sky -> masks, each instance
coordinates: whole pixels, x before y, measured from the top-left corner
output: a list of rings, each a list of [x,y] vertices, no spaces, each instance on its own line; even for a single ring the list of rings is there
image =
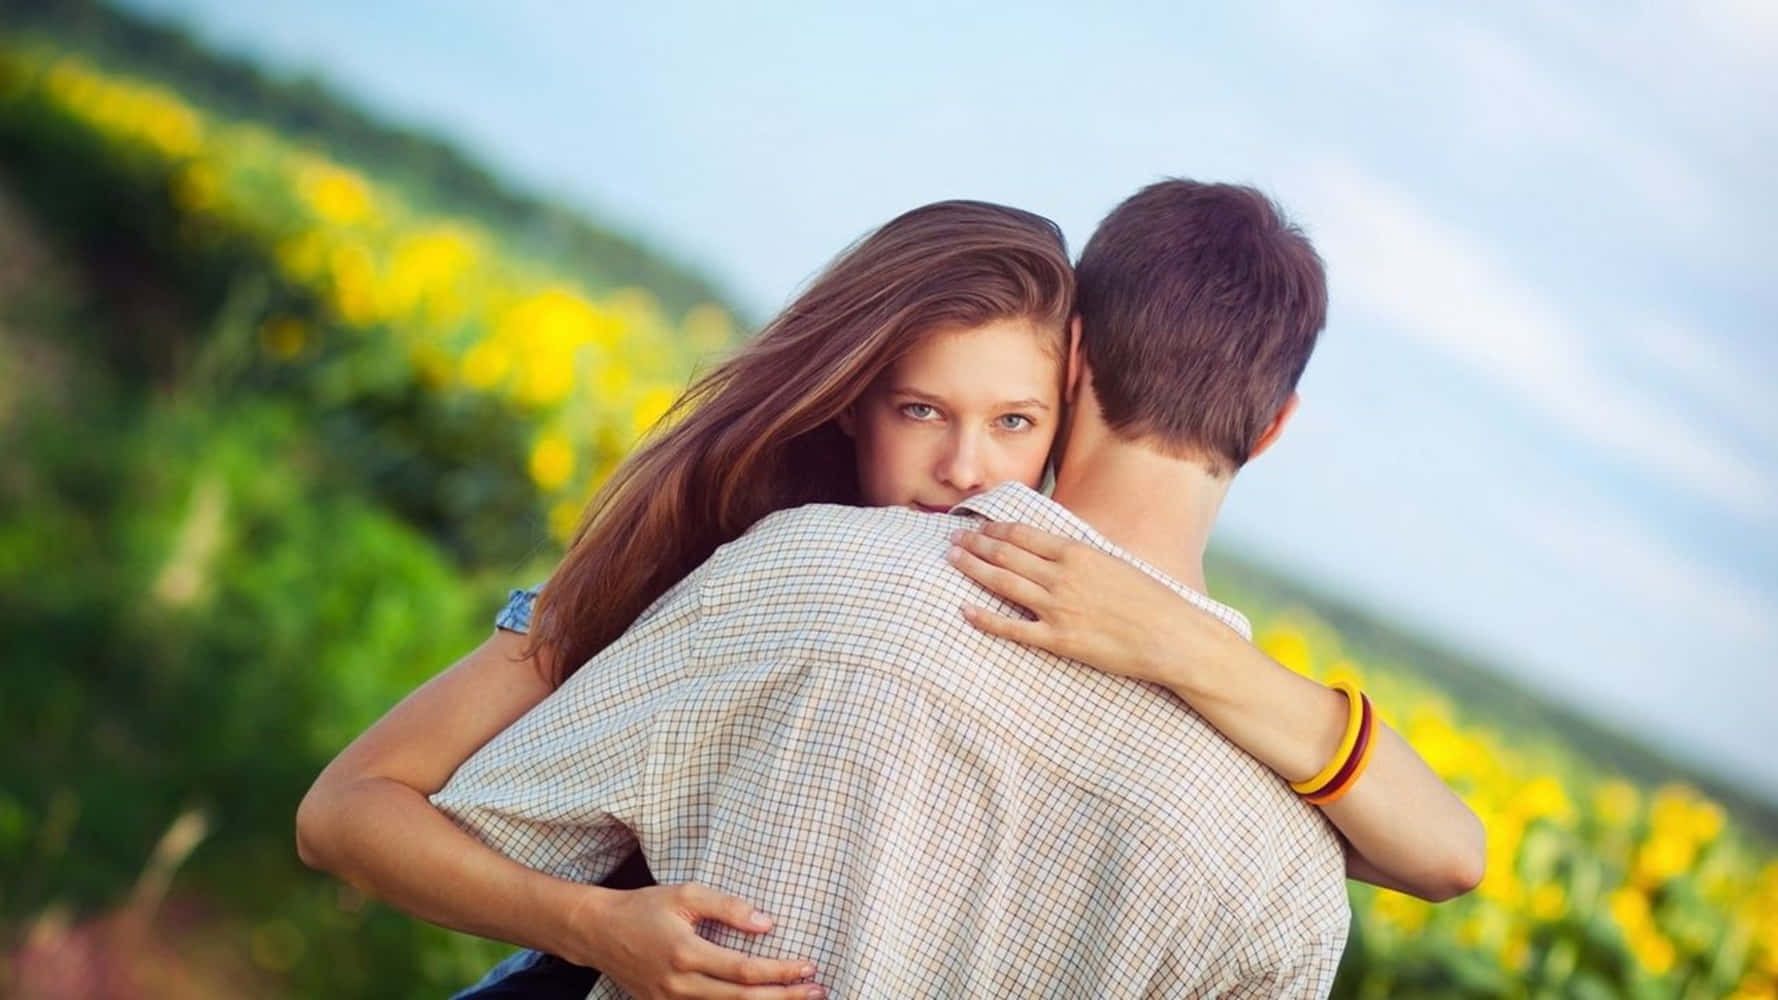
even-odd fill
[[[939,198],[978,197],[1054,217],[1078,250],[1102,215],[1138,187],[1167,175],[1253,183],[1270,192],[1308,233],[1329,265],[1330,320],[1301,388],[1304,404],[1279,444],[1240,475],[1225,507],[1216,541],[1488,660],[1519,680],[1778,799],[1769,720],[1778,709],[1778,463],[1778,197],[1770,178],[1778,169],[1778,8],[1763,0],[1675,5],[1293,5],[904,3],[874,11],[811,3],[592,5],[544,2],[128,0],[274,70],[318,75],[373,111],[453,140],[515,185],[566,201],[708,273],[756,316],[769,315],[846,243],[904,210]]]

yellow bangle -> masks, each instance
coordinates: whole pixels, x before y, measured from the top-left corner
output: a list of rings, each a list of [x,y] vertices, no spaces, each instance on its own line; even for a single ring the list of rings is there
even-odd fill
[[[1304,781],[1292,783],[1291,788],[1300,795],[1316,792],[1340,773],[1357,742],[1363,717],[1361,694],[1355,684],[1348,680],[1342,680],[1330,685],[1332,689],[1342,692],[1348,699],[1349,713],[1345,732],[1337,750],[1322,771]]]
[[[1324,807],[1337,801],[1349,792],[1364,772],[1377,741],[1375,729],[1376,723],[1374,709],[1367,704],[1366,719],[1356,758],[1342,780],[1335,778],[1336,785],[1317,794],[1304,796],[1304,801],[1317,807]]]

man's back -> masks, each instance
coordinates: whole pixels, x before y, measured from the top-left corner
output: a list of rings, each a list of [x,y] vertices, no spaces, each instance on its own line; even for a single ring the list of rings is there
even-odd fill
[[[776,514],[718,554],[552,698],[470,761],[438,798],[440,805],[526,863],[585,879],[623,846],[610,835],[615,823],[635,834],[661,881],[699,881],[753,901],[777,920],[763,940],[719,930],[718,942],[761,954],[812,954],[836,996],[972,996],[1323,995],[1331,983],[1348,922],[1340,847],[1323,820],[1268,771],[1218,735],[1169,694],[980,634],[961,621],[960,604],[991,601],[942,561],[955,517],[823,506]],[[1030,490],[1004,486],[963,505],[989,518],[1026,520],[1105,547],[1103,539]],[[496,808],[477,812],[473,806],[493,779],[504,785]],[[601,811],[563,810],[562,782]],[[546,805],[528,805],[526,789],[552,789]],[[1239,628],[1240,616],[1209,604]]]

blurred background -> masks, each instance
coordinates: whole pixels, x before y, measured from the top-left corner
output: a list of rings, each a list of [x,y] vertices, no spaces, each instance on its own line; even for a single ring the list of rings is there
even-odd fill
[[[11,0],[0,9],[0,630],[0,994],[64,996],[441,996],[471,981],[505,949],[417,924],[297,864],[290,830],[296,800],[328,758],[396,699],[483,639],[507,588],[543,579],[587,496],[702,364],[739,342],[852,238],[908,208],[943,197],[983,197],[1051,215],[1079,249],[1099,217],[1142,184],[1170,175],[1255,183],[1277,197],[1327,258],[1334,307],[1289,434],[1238,480],[1213,554],[1212,590],[1250,611],[1270,653],[1319,679],[1353,676],[1489,825],[1489,875],[1475,894],[1439,907],[1354,884],[1355,926],[1336,996],[1778,997],[1778,773],[1769,720],[1778,707],[1778,338],[1778,209],[1767,178],[1778,161],[1778,9],[1763,3],[1465,11],[1350,5],[1333,12],[1262,3],[1216,13],[1157,5],[901,5],[892,11],[659,3],[635,11],[552,4]]]

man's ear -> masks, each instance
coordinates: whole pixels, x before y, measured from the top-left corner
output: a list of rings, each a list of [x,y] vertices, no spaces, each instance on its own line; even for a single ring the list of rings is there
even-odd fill
[[[1248,457],[1249,461],[1257,457],[1274,443],[1296,410],[1300,399],[1298,394],[1294,390],[1256,441]]]
[[[1078,313],[1071,318],[1069,329],[1069,337],[1065,367],[1063,402],[1072,406],[1077,397],[1082,369],[1080,350],[1081,320]]]

